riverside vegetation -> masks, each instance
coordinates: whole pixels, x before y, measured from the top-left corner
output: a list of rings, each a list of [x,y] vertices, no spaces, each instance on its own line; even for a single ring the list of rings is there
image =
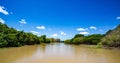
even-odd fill
[[[9,27],[5,24],[0,23],[0,45],[1,49],[3,47],[17,47],[25,45],[31,45],[43,43],[58,42],[60,42],[60,39],[48,38],[46,38],[46,35],[37,36],[29,32],[19,31],[15,30],[17,29],[11,28]],[[111,30],[110,30],[105,34],[94,34],[86,36],[85,36],[81,34],[77,34],[71,39],[65,40],[64,43],[71,44],[78,44],[76,45],[81,44],[96,45],[97,45],[101,47],[101,46],[114,47],[120,47],[120,25],[118,25],[115,29]]]
[[[86,36],[85,36],[81,34],[77,34],[71,39],[65,40],[64,42],[68,44],[86,44],[93,45],[97,45],[97,47],[104,47],[102,46],[107,47],[115,47],[119,48],[120,46],[120,23],[115,29],[111,30],[110,29],[107,33],[106,31],[106,34],[94,34]]]
[[[43,35],[39,36],[39,37],[29,32],[28,33],[23,31],[17,31],[16,29],[12,28],[9,27],[5,24],[0,23],[0,45],[1,49],[3,47],[17,47],[25,45],[31,45],[43,43],[48,43],[57,41],[61,41],[58,39],[50,38],[46,38],[46,35]]]

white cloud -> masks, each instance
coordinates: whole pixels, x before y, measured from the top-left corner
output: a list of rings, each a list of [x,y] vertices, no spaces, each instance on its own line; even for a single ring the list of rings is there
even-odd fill
[[[1,18],[0,17],[0,22],[3,24],[6,22]]]
[[[54,37],[57,37],[59,35],[57,34],[54,34],[50,36]]]
[[[26,24],[26,20],[24,19],[22,19],[18,22],[21,24]]]
[[[45,26],[37,26],[36,28],[38,29],[42,29],[45,30]]]
[[[90,29],[98,30],[97,29],[95,26],[90,26]]]
[[[81,32],[78,34],[88,35],[90,33],[88,32]]]
[[[6,15],[10,15],[9,14],[2,5],[1,7],[0,5],[0,12]]]
[[[84,31],[88,30],[88,28],[77,28],[77,31]]]
[[[35,31],[29,31],[32,33],[36,35],[40,35],[40,33]]]
[[[119,16],[117,17],[116,18],[116,19],[120,20],[120,16]]]
[[[61,35],[66,35],[66,33],[61,31]]]

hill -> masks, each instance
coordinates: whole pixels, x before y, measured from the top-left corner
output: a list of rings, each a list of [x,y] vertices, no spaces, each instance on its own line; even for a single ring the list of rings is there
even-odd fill
[[[111,30],[106,33],[105,38],[104,36],[101,40],[102,45],[110,47],[120,47],[120,23],[115,29]]]

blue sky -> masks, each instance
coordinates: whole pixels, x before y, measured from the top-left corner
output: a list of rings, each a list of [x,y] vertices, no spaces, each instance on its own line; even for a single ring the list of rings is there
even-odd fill
[[[26,32],[31,32],[39,36],[44,34],[48,36],[47,37],[61,38],[62,40],[71,38],[72,37],[76,34],[82,34],[86,35],[95,34],[99,34],[97,33],[103,34],[110,29],[111,29],[115,28],[119,23],[120,25],[120,0],[0,0],[0,22],[7,24],[9,26],[14,28],[18,30],[23,30]]]

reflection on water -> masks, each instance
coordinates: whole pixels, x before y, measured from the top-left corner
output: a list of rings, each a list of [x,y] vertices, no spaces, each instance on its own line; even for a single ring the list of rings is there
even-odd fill
[[[115,50],[101,49],[91,48],[84,46],[78,45],[74,46],[76,45],[67,45],[63,43],[54,43],[50,44],[46,44],[36,45],[30,46],[26,46],[15,48],[6,48],[0,49],[0,63],[120,63],[120,50],[117,50],[113,49]]]

